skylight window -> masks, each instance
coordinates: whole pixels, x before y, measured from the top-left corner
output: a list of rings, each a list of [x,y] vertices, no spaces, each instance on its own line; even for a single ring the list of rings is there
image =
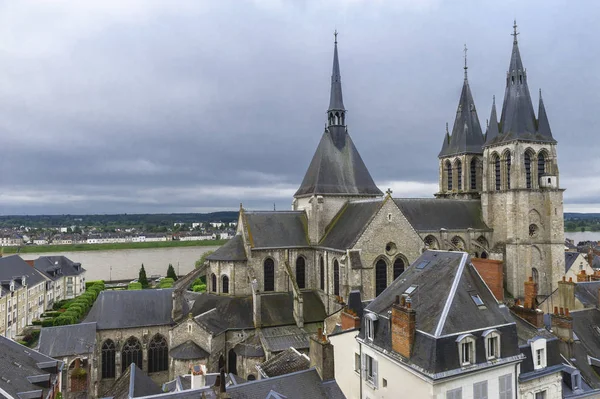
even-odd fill
[[[410,295],[416,290],[418,286],[416,285],[410,285],[412,286],[408,287],[404,293],[407,295]]]
[[[480,297],[479,294],[471,294],[471,297],[474,302],[477,306],[484,306],[484,303]]]
[[[421,270],[425,268],[430,262],[431,261],[423,261],[419,263],[416,267],[417,269]]]

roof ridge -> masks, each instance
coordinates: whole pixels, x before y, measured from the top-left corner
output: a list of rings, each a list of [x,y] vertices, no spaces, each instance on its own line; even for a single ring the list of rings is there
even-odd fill
[[[434,334],[436,338],[440,337],[453,301],[461,278],[465,268],[466,261],[468,257],[468,253],[464,252],[461,261],[459,265],[447,298],[440,318]]]

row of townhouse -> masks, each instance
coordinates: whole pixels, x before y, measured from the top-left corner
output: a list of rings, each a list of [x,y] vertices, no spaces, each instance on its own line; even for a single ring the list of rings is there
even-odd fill
[[[13,338],[21,334],[27,325],[31,325],[33,320],[39,319],[46,309],[51,309],[54,301],[73,298],[85,291],[85,271],[79,263],[73,262],[63,256],[41,257],[33,261],[26,261],[17,255],[0,258],[0,335]]]
[[[25,241],[22,235],[15,233],[10,233],[8,234],[4,233],[0,235],[0,246],[4,247],[5,246],[18,246],[23,245]]]

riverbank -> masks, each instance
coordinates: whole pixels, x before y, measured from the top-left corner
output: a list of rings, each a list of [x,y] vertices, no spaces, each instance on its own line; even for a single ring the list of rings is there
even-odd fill
[[[3,254],[13,254],[17,253],[22,254],[30,253],[65,252],[96,251],[135,249],[171,248],[178,247],[193,247],[220,246],[224,244],[226,240],[183,241],[182,241],[175,240],[171,241],[149,242],[106,243],[108,244],[79,244],[57,245],[30,245],[18,247],[2,247]]]

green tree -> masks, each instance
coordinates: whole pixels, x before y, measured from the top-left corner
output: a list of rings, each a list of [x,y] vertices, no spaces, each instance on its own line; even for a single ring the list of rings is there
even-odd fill
[[[175,282],[178,278],[174,268],[172,264],[169,264],[166,276],[168,278],[172,278]]]
[[[208,251],[204,253],[203,253],[201,257],[197,262],[196,260],[195,267],[197,268],[201,267],[206,261],[206,258],[214,252],[215,251]]]
[[[149,283],[147,278],[145,269],[143,264],[142,264],[140,269],[139,274],[138,282],[141,284],[144,289],[149,287]]]

